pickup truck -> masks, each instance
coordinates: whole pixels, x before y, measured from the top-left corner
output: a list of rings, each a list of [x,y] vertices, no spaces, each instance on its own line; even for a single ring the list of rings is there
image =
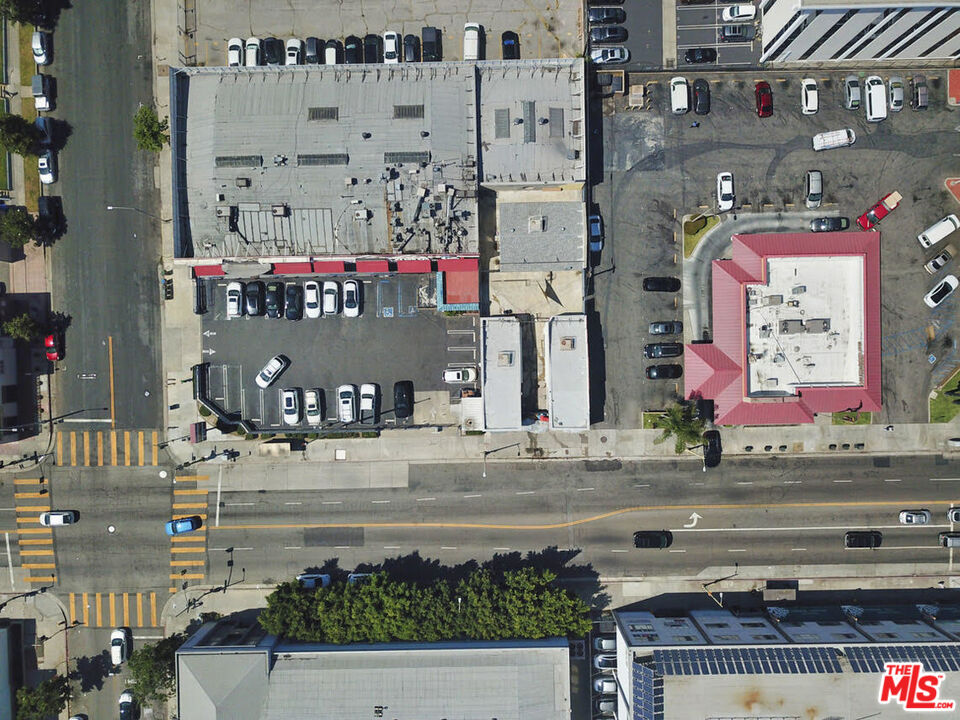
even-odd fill
[[[37,111],[48,111],[53,109],[51,85],[51,77],[43,74],[37,74],[32,77],[31,89]]]
[[[877,224],[898,206],[902,198],[901,193],[894,191],[883,198],[857,219],[857,223],[863,230],[869,230]]]

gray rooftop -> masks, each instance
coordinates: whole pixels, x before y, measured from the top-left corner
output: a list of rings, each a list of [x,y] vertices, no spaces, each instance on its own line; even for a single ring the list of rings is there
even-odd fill
[[[615,613],[620,635],[631,647],[657,646],[705,645],[708,641],[692,620],[686,617],[659,617],[647,611],[620,611]]]
[[[549,404],[550,428],[560,430],[585,430],[589,428],[590,411],[589,402],[589,368],[587,338],[587,324],[585,315],[561,315],[550,319],[548,326],[548,354],[546,368]]]
[[[500,251],[500,270],[504,272],[549,271],[574,270],[583,268],[585,260],[585,238],[586,234],[585,211],[581,195],[578,202],[546,200],[548,192],[497,192],[497,228]]]
[[[518,318],[510,316],[482,317],[482,333],[481,346],[485,427],[489,430],[507,430],[520,429],[522,425],[521,402],[522,370],[523,363],[522,356],[521,327]]]

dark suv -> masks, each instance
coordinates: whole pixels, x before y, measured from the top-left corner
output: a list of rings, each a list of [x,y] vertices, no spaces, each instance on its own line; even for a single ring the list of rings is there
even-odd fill
[[[646,367],[645,374],[648,379],[677,379],[682,376],[683,370],[680,365],[672,364],[666,364],[662,365],[654,365]]]
[[[348,64],[355,64],[363,62],[362,51],[362,41],[356,36],[350,35],[345,38],[344,45],[344,62]]]
[[[634,533],[634,547],[642,549],[667,549],[672,543],[673,537],[671,532],[667,530],[662,530],[658,531],[638,531]]]
[[[436,27],[421,27],[422,51],[422,62],[439,62],[442,58],[442,37],[440,32]]]
[[[265,65],[279,65],[283,64],[285,51],[284,43],[276,37],[268,37],[262,42],[263,54],[263,60]]]
[[[845,548],[879,548],[882,542],[882,535],[881,531],[871,530],[869,531],[848,531],[844,537],[844,544]]]
[[[662,321],[650,323],[649,333],[653,335],[662,335],[679,334],[683,332],[682,322],[678,321]]]
[[[626,14],[624,10],[620,8],[606,7],[593,7],[588,10],[588,22],[591,24],[622,24],[626,19]]]
[[[285,316],[287,320],[301,320],[303,312],[303,289],[299,284],[293,283],[289,283],[286,287],[286,291],[285,295],[286,299]]]
[[[383,63],[382,39],[379,35],[373,34],[367,34],[364,38],[363,49],[364,63]]]
[[[693,48],[685,51],[684,58],[684,62],[691,64],[699,64],[717,61],[717,51],[712,48]]]
[[[654,343],[645,345],[644,350],[644,356],[647,358],[668,358],[681,356],[683,352],[683,344],[674,342],[667,342],[665,343]]]
[[[715,467],[719,465],[722,457],[722,450],[721,437],[719,431],[715,430],[709,430],[703,433],[704,447],[704,465],[709,468]]]
[[[284,285],[280,282],[269,282],[266,287],[266,293],[265,304],[267,317],[272,318],[282,318],[284,306]]]
[[[681,286],[680,280],[672,277],[648,277],[643,279],[642,286],[644,291],[665,292],[675,292],[679,290]]]

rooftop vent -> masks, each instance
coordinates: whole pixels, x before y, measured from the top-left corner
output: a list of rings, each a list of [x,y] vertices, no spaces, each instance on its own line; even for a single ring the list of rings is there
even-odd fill
[[[308,121],[338,121],[339,117],[339,107],[312,107],[308,109]]]
[[[421,104],[417,105],[393,105],[393,119],[420,119],[424,117],[424,105]]]
[[[560,349],[569,351],[575,349],[575,336],[570,336],[568,337],[562,337],[560,341]]]

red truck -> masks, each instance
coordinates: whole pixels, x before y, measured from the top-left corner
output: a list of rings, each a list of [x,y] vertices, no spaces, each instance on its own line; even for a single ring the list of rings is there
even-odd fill
[[[857,219],[857,223],[862,229],[867,230],[871,229],[897,207],[902,199],[900,193],[894,191],[883,198]]]

